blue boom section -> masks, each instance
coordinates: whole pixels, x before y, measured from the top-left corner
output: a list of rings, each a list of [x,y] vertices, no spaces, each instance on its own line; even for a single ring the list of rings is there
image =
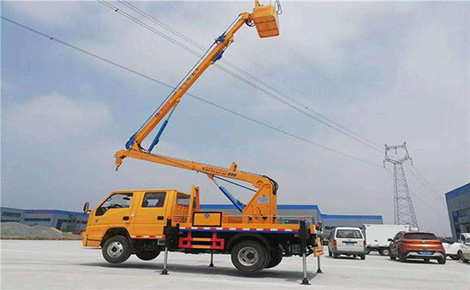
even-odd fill
[[[222,186],[218,186],[219,188],[235,207],[241,212],[242,212],[245,207],[245,204],[244,204],[234,197],[226,188]]]

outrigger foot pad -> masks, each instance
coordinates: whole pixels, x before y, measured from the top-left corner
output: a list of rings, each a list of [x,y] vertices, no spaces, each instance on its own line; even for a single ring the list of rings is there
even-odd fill
[[[163,269],[161,273],[161,275],[169,275],[167,269]]]
[[[310,284],[307,278],[303,278],[302,282],[300,283],[303,285],[310,285]]]

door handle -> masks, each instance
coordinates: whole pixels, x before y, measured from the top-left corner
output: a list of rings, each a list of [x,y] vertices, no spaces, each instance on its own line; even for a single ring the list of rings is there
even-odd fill
[[[158,215],[157,220],[164,220],[164,216],[159,216]]]
[[[127,221],[131,218],[128,216],[123,216],[123,218],[121,218],[125,221]]]

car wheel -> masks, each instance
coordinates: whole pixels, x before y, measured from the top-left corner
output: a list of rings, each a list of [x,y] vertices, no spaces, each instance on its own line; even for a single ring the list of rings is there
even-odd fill
[[[365,254],[370,254],[371,250],[369,247],[367,247],[365,252],[367,253]]]
[[[459,259],[463,261],[464,263],[468,263],[470,261],[466,259],[465,258],[462,251],[459,251],[457,255]]]
[[[396,260],[396,258],[393,254],[389,254],[391,255],[389,256],[391,260]]]
[[[266,269],[275,267],[275,266],[279,265],[282,260],[283,256],[283,253],[281,249],[277,249],[270,252],[270,260],[266,267],[265,267]]]
[[[353,258],[357,258],[357,256],[355,255],[353,255]]]
[[[448,256],[453,260],[459,260],[459,256],[457,255],[451,255],[453,256]]]
[[[234,246],[231,252],[231,259],[233,264],[236,268],[242,272],[249,274],[258,272],[265,268],[269,262],[268,252],[264,246],[258,242],[249,240],[239,242],[239,243]]]
[[[390,255],[390,250],[385,248],[386,249],[381,249],[379,250],[379,254],[383,256],[387,256]]]
[[[155,250],[157,251],[144,251],[136,253],[136,256],[140,259],[144,261],[149,261],[154,259],[157,258],[160,253],[160,250]]]
[[[130,245],[129,241],[125,236],[117,235],[107,239],[102,248],[102,254],[106,261],[113,264],[117,263],[121,263],[127,260],[131,256]]]
[[[423,258],[424,262],[429,262],[431,260],[428,258],[424,258],[424,260]]]
[[[339,257],[339,254],[338,254],[334,252],[333,253],[333,258],[335,258],[335,259]]]
[[[361,254],[363,255],[360,255],[361,260],[365,260],[366,259],[366,255],[365,254]]]
[[[446,262],[446,258],[445,257],[442,257],[438,258],[438,263],[441,264],[445,264]]]
[[[400,262],[406,262],[406,254],[400,253],[398,253],[398,258]]]
[[[332,253],[329,249],[328,253],[329,257],[332,257]]]

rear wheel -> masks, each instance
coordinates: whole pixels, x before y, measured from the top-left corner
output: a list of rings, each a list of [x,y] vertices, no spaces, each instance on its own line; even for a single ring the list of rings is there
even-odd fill
[[[406,254],[400,253],[398,253],[398,257],[400,262],[406,262]]]
[[[333,253],[333,258],[335,258],[335,259],[339,257],[339,254],[338,254],[334,252]]]
[[[396,260],[396,257],[392,254],[390,252],[390,256],[389,256],[391,260]]]
[[[383,256],[387,256],[390,255],[390,250],[386,248],[381,249],[379,250],[379,254]]]
[[[250,274],[258,272],[265,268],[269,262],[268,253],[265,246],[255,241],[248,240],[246,241],[242,241],[234,246],[231,252],[231,259],[233,264],[236,268],[242,272]]]
[[[281,249],[277,249],[270,252],[270,260],[266,267],[264,268],[272,268],[278,265],[279,265],[282,260],[283,256],[282,250]]]
[[[446,263],[446,259],[445,256],[443,257],[438,258],[438,263],[441,264],[445,264]]]
[[[125,236],[117,235],[107,239],[102,248],[102,254],[106,261],[113,264],[117,263],[121,263],[125,261],[129,258],[131,254],[130,249],[130,245],[129,241]]]
[[[365,260],[366,259],[366,255],[365,254],[361,254],[363,255],[360,255],[361,260]]]
[[[156,250],[154,251],[144,251],[136,253],[136,256],[140,259],[145,261],[149,261],[154,259],[157,258],[160,253],[160,250]]]

